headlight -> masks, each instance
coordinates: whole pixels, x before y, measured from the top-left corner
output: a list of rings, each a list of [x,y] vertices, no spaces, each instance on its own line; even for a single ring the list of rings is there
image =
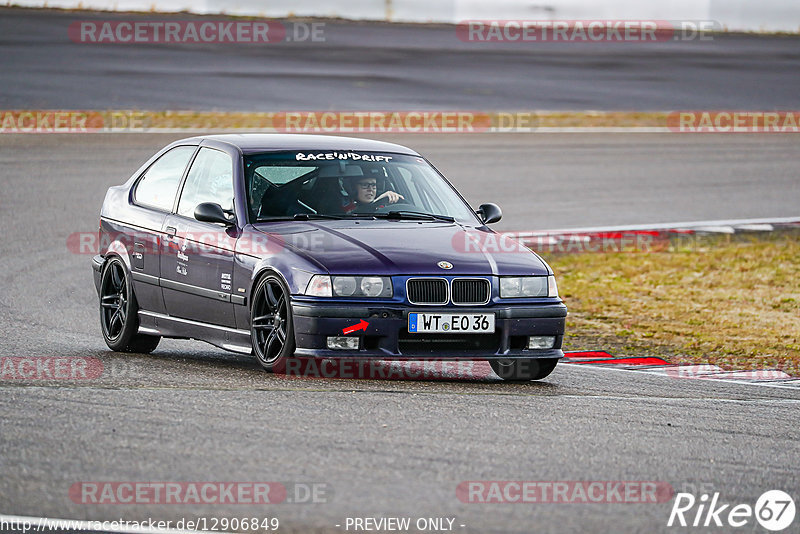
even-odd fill
[[[390,277],[331,276],[325,275],[315,275],[311,279],[305,292],[307,296],[328,297],[374,297],[389,298],[393,296],[393,290]]]
[[[554,276],[537,276],[533,277],[500,277],[500,298],[506,298],[537,297],[557,297],[557,289]]]
[[[517,297],[521,296],[521,286],[522,278],[514,278],[506,277],[500,279],[500,294],[501,298]]]
[[[356,289],[356,281],[354,277],[335,277],[333,281],[333,293],[339,296],[351,296],[355,293]]]
[[[379,277],[364,277],[361,281],[360,287],[362,292],[365,296],[372,297],[377,297],[381,295],[383,291],[384,287],[384,280]]]

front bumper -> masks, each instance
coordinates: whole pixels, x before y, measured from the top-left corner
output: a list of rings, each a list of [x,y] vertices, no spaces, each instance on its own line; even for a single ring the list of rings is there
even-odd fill
[[[322,305],[294,302],[292,305],[297,357],[348,358],[415,359],[423,358],[444,359],[499,359],[562,358],[564,353],[561,349],[567,313],[567,307],[561,303],[540,305],[476,307],[417,307],[398,305]],[[408,312],[447,313],[495,313],[495,334],[409,334],[408,329]],[[359,351],[332,350],[327,348],[327,336],[343,336],[343,329],[358,324],[361,319],[369,323],[366,329],[348,335],[360,337]],[[531,350],[526,348],[528,336],[555,336],[556,340],[553,349]]]

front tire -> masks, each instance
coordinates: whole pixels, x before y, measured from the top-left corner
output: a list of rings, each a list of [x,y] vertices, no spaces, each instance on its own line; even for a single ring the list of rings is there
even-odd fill
[[[111,257],[104,266],[101,278],[100,307],[100,315],[101,329],[107,346],[112,350],[120,352],[150,353],[157,347],[161,338],[157,336],[138,334],[138,307],[130,278],[123,262],[117,257]]]
[[[495,373],[501,378],[506,381],[524,381],[539,380],[548,376],[555,368],[559,359],[542,358],[540,359],[489,360],[490,365]]]
[[[289,290],[280,277],[271,273],[263,277],[259,281],[253,293],[251,312],[251,340],[254,354],[263,368],[271,372],[282,369],[287,359],[293,356],[295,349],[295,343]]]

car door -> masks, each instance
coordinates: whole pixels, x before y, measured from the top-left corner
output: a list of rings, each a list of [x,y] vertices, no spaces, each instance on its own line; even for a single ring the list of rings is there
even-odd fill
[[[172,316],[222,326],[235,327],[232,298],[233,257],[237,234],[236,226],[228,227],[218,223],[201,222],[194,218],[194,209],[199,203],[210,202],[217,203],[233,217],[234,210],[233,157],[224,151],[208,147],[201,147],[194,158],[183,185],[175,212],[167,217],[164,228],[166,236],[161,249],[161,286],[167,313]]]
[[[173,208],[182,178],[197,146],[181,145],[168,150],[152,163],[136,182],[133,190],[131,210],[131,220],[135,220],[135,227],[125,228],[124,233],[130,233],[129,238],[124,239],[129,257],[134,289],[140,309],[162,313],[165,311],[159,282],[160,272],[160,236],[165,222]]]

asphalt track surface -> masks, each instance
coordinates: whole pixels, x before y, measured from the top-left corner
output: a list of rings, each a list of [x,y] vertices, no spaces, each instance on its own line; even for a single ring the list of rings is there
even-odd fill
[[[724,502],[753,504],[762,492],[776,488],[800,496],[797,476],[798,390],[698,381],[564,365],[541,383],[504,384],[479,365],[465,378],[443,373],[426,380],[350,379],[301,379],[263,373],[253,360],[192,341],[164,341],[152,356],[109,353],[101,338],[88,255],[73,254],[65,245],[71,233],[94,231],[105,188],[120,183],[152,153],[178,135],[0,135],[0,356],[72,356],[98,358],[104,374],[91,381],[0,381],[0,513],[87,519],[279,517],[282,532],[342,532],[347,517],[452,517],[459,532],[666,532],[671,504],[464,504],[455,496],[458,483],[469,480],[639,480],[668,482],[678,491],[719,491]],[[641,45],[474,45],[458,41],[452,27],[396,26],[337,22],[326,25],[326,43],[289,43],[265,46],[196,45],[100,46],[70,43],[66,28],[72,20],[132,18],[122,15],[3,10],[0,14],[0,108],[262,110],[343,109],[798,109],[798,38],[721,37],[714,41]],[[429,157],[474,204],[493,200],[505,209],[497,229],[516,230],[798,215],[797,135],[443,135],[375,136],[410,145]],[[326,484],[328,500],[317,504],[235,505],[84,505],[69,499],[69,487],[80,481],[269,481]]]
[[[262,111],[320,110],[723,110],[800,110],[800,41],[799,37],[715,36],[711,42],[698,40],[645,43],[474,43],[460,41],[453,26],[400,25],[328,21],[324,29],[324,42],[285,42],[277,44],[83,44],[70,41],[67,30],[71,22],[86,20],[203,20],[185,15],[166,16],[0,9],[0,109],[172,109]]]
[[[668,482],[677,491],[718,491],[725,503],[754,503],[765,490],[778,489],[800,496],[797,457],[800,427],[798,390],[668,378],[639,373],[563,365],[541,383],[505,384],[479,365],[465,378],[441,374],[425,380],[353,379],[304,379],[266,374],[248,357],[230,354],[195,341],[166,341],[150,356],[109,353],[100,334],[89,256],[71,253],[65,244],[69,233],[94,230],[106,187],[120,183],[151,153],[176,135],[0,135],[0,225],[0,356],[73,356],[97,358],[104,367],[99,379],[79,381],[0,381],[0,513],[82,519],[174,520],[201,517],[278,517],[282,532],[344,532],[346,517],[455,517],[455,532],[651,532],[679,530],[665,527],[672,504],[465,504],[456,497],[456,486],[467,480],[592,481],[636,480]],[[481,157],[516,171],[497,174],[492,198],[503,205],[514,205],[520,173],[538,171],[537,147],[549,153],[545,167],[554,168],[558,153],[568,175],[610,150],[618,153],[596,168],[600,181],[636,170],[622,155],[631,151],[640,161],[664,151],[683,154],[683,164],[712,191],[748,160],[770,166],[788,177],[774,186],[777,196],[797,196],[796,182],[789,179],[797,148],[783,136],[607,136],[573,134],[558,136],[392,136],[427,153],[471,197],[487,189],[474,167]],[[77,505],[67,494],[73,484],[83,481],[269,481],[326,484],[328,500],[317,504],[231,505]],[[553,178],[547,187],[525,191],[537,203],[556,202],[567,187]],[[512,228],[561,225],[565,219],[535,218],[506,221]],[[580,209],[570,210],[577,225],[602,223]],[[725,196],[708,196],[706,207],[730,204]],[[613,223],[614,204],[602,210]],[[636,193],[626,189],[607,199]],[[758,531],[752,520],[745,531]]]

